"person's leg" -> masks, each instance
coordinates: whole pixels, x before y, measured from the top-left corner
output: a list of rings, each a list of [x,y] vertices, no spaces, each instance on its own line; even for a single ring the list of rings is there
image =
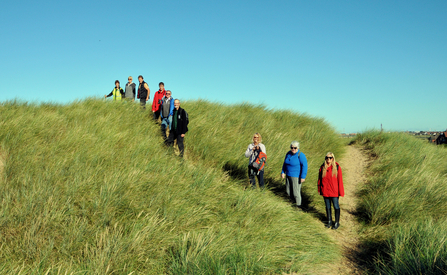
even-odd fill
[[[286,176],[286,190],[287,194],[292,201],[293,202],[295,202],[294,194],[293,190],[293,186],[292,181],[290,177]]]
[[[183,157],[184,151],[184,137],[180,136],[182,135],[177,135],[177,143],[180,153],[179,157]]]
[[[250,183],[252,188],[255,188],[256,186],[256,181],[255,177],[256,177],[255,173],[252,167],[248,167],[248,174]]]
[[[331,199],[327,197],[323,197],[324,199],[325,204],[326,208],[327,220],[328,221],[326,226],[324,227],[330,228],[332,226],[331,205]]]
[[[295,177],[292,177],[293,184],[294,194],[296,200],[296,204],[297,206],[301,206],[302,201],[301,194],[301,184],[299,182],[299,178]]]
[[[172,146],[174,143],[174,139],[175,135],[174,131],[170,131],[169,136],[167,141],[167,145],[170,146]]]
[[[168,126],[168,120],[167,118],[163,118],[162,120],[161,127],[161,133],[164,141],[166,142],[167,138],[166,133],[166,129]]]
[[[157,121],[160,117],[160,111],[157,111],[153,113],[154,117],[154,120]]]
[[[144,111],[146,103],[146,99],[142,98],[140,98],[140,106]]]
[[[257,174],[258,182],[259,182],[259,186],[260,188],[264,188],[264,170],[262,170]]]
[[[339,201],[339,197],[335,197],[331,199],[334,206],[335,212],[335,223],[332,229],[336,229],[340,226],[339,222],[340,218],[340,210]]]

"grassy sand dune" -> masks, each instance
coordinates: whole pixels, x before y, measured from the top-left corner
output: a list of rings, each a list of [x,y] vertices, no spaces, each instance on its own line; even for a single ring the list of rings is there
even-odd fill
[[[35,105],[13,102],[0,104],[1,125],[0,144],[4,161],[3,175],[0,180],[0,236],[1,240],[0,261],[0,274],[143,274],[269,274],[285,272],[314,273],[327,263],[336,259],[339,251],[319,222],[309,215],[294,211],[288,202],[271,191],[245,190],[246,159],[242,156],[254,131],[262,132],[270,161],[266,168],[267,182],[272,186],[282,184],[278,179],[283,159],[291,140],[298,139],[310,161],[308,197],[317,196],[312,179],[316,179],[317,161],[329,150],[342,153],[342,146],[333,130],[322,120],[285,111],[270,111],[261,106],[240,105],[228,106],[202,101],[185,102],[183,106],[190,114],[190,131],[186,136],[187,160],[182,161],[174,155],[173,150],[162,145],[159,129],[135,104],[117,104],[96,100],[88,100],[67,105],[44,104]]]
[[[385,274],[447,274],[447,246],[446,242],[447,230],[447,201],[444,196],[447,192],[447,165],[445,158],[447,152],[445,148],[432,145],[403,133],[386,134],[378,132],[366,132],[357,137],[356,142],[369,150],[374,159],[370,169],[371,174],[368,181],[361,193],[361,203],[359,209],[363,216],[367,241],[377,252],[373,265],[376,271]]]

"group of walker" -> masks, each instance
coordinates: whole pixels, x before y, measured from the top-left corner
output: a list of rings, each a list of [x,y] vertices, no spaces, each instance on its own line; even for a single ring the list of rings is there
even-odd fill
[[[320,166],[317,186],[319,194],[323,196],[326,208],[327,221],[326,228],[337,229],[340,225],[340,215],[339,196],[344,197],[344,191],[341,167],[336,161],[333,152],[327,152],[324,163]],[[297,209],[302,211],[301,185],[305,182],[308,166],[305,154],[300,151],[298,141],[292,141],[290,145],[290,150],[286,154],[282,168],[281,174],[281,178],[286,180],[286,191],[288,195],[296,204]],[[266,150],[265,146],[262,142],[262,138],[259,133],[255,133],[252,140],[253,142],[249,144],[244,156],[249,159],[248,173],[251,185],[255,187],[257,177],[260,189],[264,187],[264,166],[259,167],[258,163],[266,160]],[[335,223],[332,222],[332,218],[331,203],[335,211]],[[259,158],[262,154],[263,158]]]
[[[180,99],[173,99],[171,90],[165,90],[163,82],[160,82],[158,91],[154,93],[154,97],[152,105],[153,118],[156,122],[161,118],[161,132],[164,142],[168,146],[172,146],[176,140],[180,152],[179,156],[183,158],[184,150],[184,139],[185,135],[188,131],[188,125],[189,121],[187,112],[180,107]],[[114,101],[128,100],[129,101],[135,101],[135,95],[140,101],[140,106],[144,111],[146,104],[150,97],[150,89],[148,85],[144,80],[143,76],[141,74],[138,78],[139,82],[137,93],[136,92],[136,85],[133,81],[132,76],[129,76],[124,91],[120,86],[119,80],[115,80],[115,87],[108,95],[104,95],[104,98],[113,96]],[[166,131],[169,127],[169,135],[167,138]]]

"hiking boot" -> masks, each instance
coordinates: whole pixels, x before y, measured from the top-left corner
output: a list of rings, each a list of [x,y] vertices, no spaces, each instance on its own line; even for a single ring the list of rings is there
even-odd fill
[[[340,224],[339,225],[340,213],[340,209],[335,209],[335,223],[333,227],[331,228],[335,230],[339,228]]]

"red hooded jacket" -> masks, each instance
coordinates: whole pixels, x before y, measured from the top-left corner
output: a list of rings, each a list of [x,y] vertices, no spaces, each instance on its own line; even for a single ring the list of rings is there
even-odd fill
[[[161,104],[159,103],[166,94],[166,90],[160,91],[162,90],[157,90],[159,91],[155,92],[152,107],[152,111],[155,112],[160,110],[160,108]]]
[[[322,176],[324,167],[324,163],[320,168],[319,173],[318,186],[318,190],[319,194],[325,197],[344,197],[344,189],[342,175],[342,171],[338,163],[336,163],[336,167],[338,167],[338,171],[337,176],[333,176],[332,171],[332,166],[329,166],[327,170],[324,179]]]

